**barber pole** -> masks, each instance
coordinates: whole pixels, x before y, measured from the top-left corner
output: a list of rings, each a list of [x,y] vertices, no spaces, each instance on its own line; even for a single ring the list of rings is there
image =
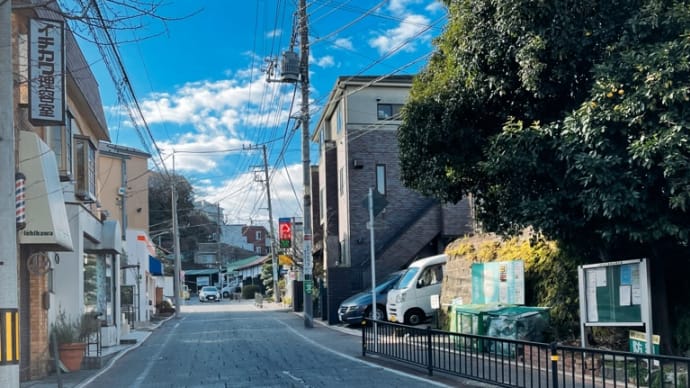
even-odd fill
[[[25,192],[25,188],[26,178],[24,174],[20,173],[15,173],[15,186],[16,208],[16,224],[17,230],[23,230],[26,226],[26,211]]]

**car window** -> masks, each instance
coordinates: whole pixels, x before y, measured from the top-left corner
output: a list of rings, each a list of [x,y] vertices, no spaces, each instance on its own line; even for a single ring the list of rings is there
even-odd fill
[[[438,264],[433,266],[427,267],[422,273],[418,281],[418,288],[426,287],[432,285],[442,282],[443,276],[443,264]]]
[[[411,267],[407,269],[398,282],[394,287],[396,289],[404,289],[409,287],[414,280],[415,277],[420,268],[417,267]]]
[[[378,292],[385,292],[389,290],[394,286],[401,276],[401,274],[399,273],[393,273],[385,278],[376,288]]]
[[[203,290],[201,291],[210,292],[215,292],[218,290],[214,287],[205,287],[201,289]]]

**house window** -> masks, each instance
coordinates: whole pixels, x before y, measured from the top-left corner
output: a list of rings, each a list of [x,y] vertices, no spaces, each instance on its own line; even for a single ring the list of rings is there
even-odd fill
[[[400,111],[404,104],[386,104],[379,103],[377,106],[377,118],[380,120],[400,120]]]
[[[386,193],[386,166],[383,164],[377,164],[376,169],[376,188],[377,192],[383,195],[387,194]]]
[[[342,166],[339,170],[339,192],[341,196],[344,194],[344,169]]]
[[[255,239],[257,240],[261,240],[262,238],[262,232],[260,231],[256,231],[255,235]]]
[[[44,127],[43,139],[49,146],[55,154],[59,175],[61,181],[70,181],[72,177],[72,139],[73,129],[76,125],[76,122],[69,112],[67,112],[65,126],[50,126]]]
[[[349,266],[350,264],[349,243],[349,239],[345,239],[340,241],[340,265],[343,266]]]
[[[319,205],[320,219],[324,221],[325,215],[324,216],[325,211],[325,189],[321,187],[319,194]]]
[[[76,195],[83,200],[87,202],[92,202],[96,200],[96,181],[95,177],[96,165],[96,149],[94,145],[87,136],[75,135],[74,140],[75,144],[76,184]]]
[[[338,107],[336,113],[337,111],[336,118],[336,130],[338,134],[340,134],[342,130],[342,115],[340,107]]]

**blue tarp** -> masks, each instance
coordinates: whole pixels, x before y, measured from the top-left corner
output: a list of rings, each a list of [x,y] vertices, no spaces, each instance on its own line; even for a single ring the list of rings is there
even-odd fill
[[[149,270],[152,275],[163,275],[163,267],[162,263],[158,258],[151,256],[149,256]]]

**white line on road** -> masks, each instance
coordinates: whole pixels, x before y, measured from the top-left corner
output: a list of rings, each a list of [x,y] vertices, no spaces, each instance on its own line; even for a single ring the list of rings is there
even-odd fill
[[[383,366],[365,361],[336,351],[314,341],[295,330],[287,324],[278,319],[274,319],[293,333],[311,344],[323,350],[339,356],[351,361],[360,363],[370,367],[379,368],[400,376],[402,376],[422,382],[422,383],[439,387],[451,387],[451,386],[440,383],[423,378]]]
[[[304,380],[291,374],[289,371],[282,371],[282,373],[286,375],[293,380],[298,382],[306,386]]]

